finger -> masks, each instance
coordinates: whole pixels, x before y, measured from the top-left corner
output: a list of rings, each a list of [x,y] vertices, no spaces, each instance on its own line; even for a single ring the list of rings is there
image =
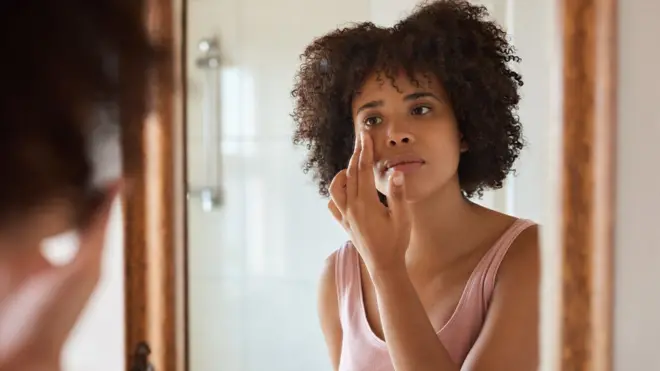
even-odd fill
[[[348,232],[350,233],[350,226],[344,216],[335,203],[331,200],[328,203],[328,208],[331,212],[336,221]]]
[[[3,323],[3,339],[19,345],[30,346],[30,351],[44,359],[49,358],[58,359],[61,350],[71,331],[85,307],[99,280],[101,253],[105,238],[105,227],[107,223],[110,206],[120,188],[120,184],[111,187],[106,200],[81,233],[79,253],[71,264],[36,273],[13,291],[0,306],[0,322],[7,320],[12,324],[13,328]]]
[[[345,169],[339,172],[333,179],[330,185],[329,190],[330,196],[332,200],[341,212],[344,213],[346,209],[347,203],[347,197],[346,193],[347,183],[347,170]]]
[[[30,353],[37,354],[43,359],[56,358],[83,310],[96,284],[79,265],[69,264],[36,274],[30,277],[8,295],[0,300],[0,349],[6,349],[23,350],[28,346]]]
[[[375,182],[373,168],[373,142],[369,134],[365,132],[360,132],[361,149],[358,167],[359,167],[359,184],[358,195],[366,200],[373,202],[378,202],[377,191],[375,187]]]
[[[347,170],[347,201],[350,205],[357,196],[357,192],[359,184],[359,180],[358,167],[361,150],[361,142],[358,135],[356,135],[356,139],[354,151],[349,163]]]
[[[333,216],[337,222],[342,223],[343,223],[343,216],[341,212],[337,206],[332,199],[328,201],[328,208]]]
[[[408,206],[405,199],[405,179],[404,174],[398,171],[394,171],[391,175],[388,183],[389,189],[387,201],[390,212],[397,225],[401,227],[408,228],[410,224],[408,212]]]
[[[75,325],[78,321],[99,281],[97,273],[90,276],[89,271],[98,271],[98,268],[87,269],[91,265],[95,263],[89,259],[87,265],[77,264],[72,264],[54,269],[48,274],[42,275],[31,283],[38,287],[27,287],[22,290],[23,298],[29,300],[16,302],[16,308],[29,309],[34,313],[30,321],[39,336],[39,352],[46,357],[55,357],[61,350]],[[30,302],[30,296],[39,298],[38,302]]]

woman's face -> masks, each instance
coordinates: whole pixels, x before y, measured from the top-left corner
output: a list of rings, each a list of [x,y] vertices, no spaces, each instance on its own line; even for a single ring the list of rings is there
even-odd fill
[[[404,172],[406,188],[406,197],[409,202],[416,202],[424,199],[445,186],[449,182],[458,181],[457,173],[460,154],[467,149],[461,138],[453,112],[443,88],[437,79],[418,76],[419,86],[411,82],[405,74],[401,73],[395,80],[395,87],[387,77],[373,74],[368,78],[354,99],[352,105],[352,112],[356,134],[365,131],[371,136],[374,144],[374,172],[377,189],[387,196],[389,174],[395,169]]]

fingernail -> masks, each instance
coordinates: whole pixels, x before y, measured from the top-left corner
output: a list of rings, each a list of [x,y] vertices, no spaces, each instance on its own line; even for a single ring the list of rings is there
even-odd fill
[[[395,172],[392,176],[393,180],[393,184],[396,186],[400,186],[403,185],[404,179],[403,173],[399,172]]]
[[[364,132],[360,132],[360,138],[361,144],[364,148],[365,138]]]

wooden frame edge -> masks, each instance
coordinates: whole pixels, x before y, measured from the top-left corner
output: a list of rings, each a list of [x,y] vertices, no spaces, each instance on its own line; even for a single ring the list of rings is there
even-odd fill
[[[185,0],[148,0],[144,9],[145,23],[150,34],[172,52],[172,58],[155,71],[150,87],[156,105],[146,119],[131,117],[121,118],[133,121],[137,138],[122,138],[123,165],[131,168],[131,194],[123,201],[125,255],[125,324],[126,370],[131,370],[134,354],[141,343],[148,345],[151,353],[148,360],[158,371],[187,371],[187,304],[185,234],[185,175],[184,104],[185,86],[182,82],[184,74],[184,44],[183,21]]]
[[[563,140],[561,205],[562,213],[560,242],[562,250],[561,303],[559,317],[561,348],[559,365],[561,370],[611,371],[612,367],[613,333],[613,265],[615,197],[615,165],[617,53],[617,0],[561,0],[563,69]]]

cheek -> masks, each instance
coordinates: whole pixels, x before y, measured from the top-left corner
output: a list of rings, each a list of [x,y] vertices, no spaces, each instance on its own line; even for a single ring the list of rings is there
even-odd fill
[[[426,148],[437,153],[441,152],[444,156],[455,152],[459,153],[462,140],[462,136],[458,129],[457,125],[454,120],[448,118],[445,118],[426,125],[424,132],[418,133],[417,137],[421,140]]]
[[[457,172],[461,154],[461,143],[460,136],[454,128],[448,124],[441,130],[430,130],[423,134],[423,146],[420,150],[422,155],[426,158],[427,162],[423,172],[419,172],[423,177],[420,179],[416,178],[415,180],[422,180],[419,186],[432,187],[443,184],[453,177]]]
[[[435,158],[443,175],[448,176],[457,171],[462,150],[461,149],[461,141],[459,135],[452,132],[442,138],[438,138],[438,144],[435,148],[433,157]]]

